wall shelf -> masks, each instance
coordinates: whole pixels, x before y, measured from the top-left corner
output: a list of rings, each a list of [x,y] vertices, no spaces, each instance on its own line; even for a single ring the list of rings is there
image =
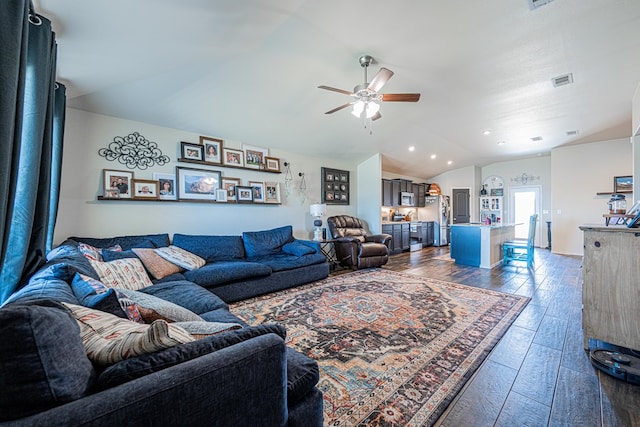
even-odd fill
[[[277,171],[265,169],[259,169],[240,166],[228,165],[222,164],[218,164],[204,161],[196,160],[185,158],[178,158],[177,160],[178,162],[195,164],[207,166],[226,168],[237,169],[248,171],[263,172],[268,173],[279,174],[283,173],[281,171]]]
[[[163,199],[141,198],[112,198],[108,197],[98,196],[96,200],[101,201],[128,202],[157,202],[180,203],[203,203],[207,204],[230,205],[240,205],[263,206],[277,206],[283,203],[272,203],[250,202],[238,202],[234,200],[225,202],[219,202],[215,200],[167,200]]]
[[[630,194],[633,192],[631,191],[619,191],[617,192],[597,192],[596,195],[601,196],[610,196],[614,194]]]

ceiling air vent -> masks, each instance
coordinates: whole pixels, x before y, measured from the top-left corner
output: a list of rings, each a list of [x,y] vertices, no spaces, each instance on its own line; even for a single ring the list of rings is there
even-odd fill
[[[568,73],[568,74],[563,75],[552,78],[552,82],[554,87],[557,87],[573,83],[573,78],[572,73]]]
[[[529,6],[531,10],[533,10],[538,8],[554,0],[528,0]]]
[[[537,137],[533,137],[529,139],[533,142],[538,142],[543,140],[544,139],[540,136],[535,136]]]
[[[578,130],[570,130],[572,131],[567,131],[566,134],[568,136],[573,136],[578,134]]]

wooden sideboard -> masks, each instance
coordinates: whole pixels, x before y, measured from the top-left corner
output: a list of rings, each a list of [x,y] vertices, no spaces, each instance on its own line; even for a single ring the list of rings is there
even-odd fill
[[[584,347],[588,349],[588,342],[590,338],[640,351],[640,229],[621,226],[584,225],[579,227],[584,233],[583,286],[582,298],[583,304],[582,317],[583,321]]]

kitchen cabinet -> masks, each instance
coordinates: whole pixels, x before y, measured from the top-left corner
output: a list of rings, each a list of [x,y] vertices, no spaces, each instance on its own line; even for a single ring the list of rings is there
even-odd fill
[[[412,191],[414,194],[415,206],[418,207],[425,207],[425,192],[426,188],[425,184],[414,184],[416,183],[412,184]]]
[[[485,223],[487,218],[490,218],[492,223],[499,221],[500,222],[504,222],[505,219],[503,209],[503,196],[480,196],[480,222]]]
[[[579,227],[584,233],[583,284],[582,292],[583,312],[582,312],[584,348],[588,350],[590,338],[640,351],[640,285],[638,279],[640,275],[640,230],[626,227],[606,227],[599,225],[584,225]]]
[[[382,182],[382,206],[395,206],[392,201],[392,181],[387,179],[383,179]]]
[[[428,222],[422,222],[422,243],[423,247],[433,246],[434,242],[434,224],[433,220]]]
[[[390,224],[382,224],[382,233],[388,234],[392,236],[390,248],[391,253],[398,253],[404,250],[409,250],[410,246],[410,230],[408,222],[400,222],[402,223]]]

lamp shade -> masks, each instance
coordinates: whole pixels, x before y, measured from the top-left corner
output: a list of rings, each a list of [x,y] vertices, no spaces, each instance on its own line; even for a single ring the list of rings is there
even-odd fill
[[[316,217],[324,216],[326,213],[326,204],[322,204],[318,203],[319,204],[314,204],[310,205],[310,215]]]

